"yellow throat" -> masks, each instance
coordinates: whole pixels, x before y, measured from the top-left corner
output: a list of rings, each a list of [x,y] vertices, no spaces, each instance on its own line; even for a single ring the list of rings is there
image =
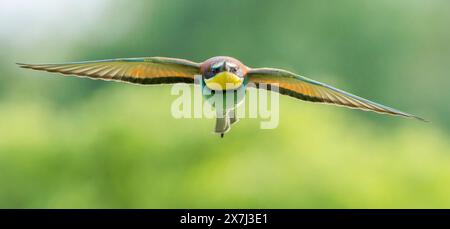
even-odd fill
[[[239,88],[242,84],[243,82],[243,78],[241,78],[234,74],[230,72],[225,71],[220,73],[209,79],[206,79],[205,82],[207,87],[212,90],[231,90]]]

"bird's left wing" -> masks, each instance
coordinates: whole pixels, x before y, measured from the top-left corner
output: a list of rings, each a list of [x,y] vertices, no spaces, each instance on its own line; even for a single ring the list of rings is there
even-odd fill
[[[24,64],[18,63],[19,67],[64,74],[69,75],[73,75],[95,79],[109,80],[126,82],[140,84],[156,84],[179,83],[179,82],[190,83],[194,83],[194,76],[200,74],[200,64],[186,60],[180,59],[160,57],[148,57],[146,58],[131,58],[91,61],[66,63],[62,64]]]
[[[262,84],[266,84],[270,87],[278,87],[279,93],[307,101],[331,104],[352,108],[373,111],[375,112],[414,118],[424,121],[426,121],[419,117],[379,104],[327,85],[284,70],[268,68],[258,68],[256,69],[250,69],[247,75],[249,79],[249,86],[255,85],[258,89]]]

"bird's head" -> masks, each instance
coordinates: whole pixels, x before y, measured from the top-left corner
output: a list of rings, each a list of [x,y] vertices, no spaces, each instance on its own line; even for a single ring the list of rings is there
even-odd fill
[[[237,60],[232,58],[226,57],[218,57],[205,61],[203,68],[203,73],[204,81],[207,87],[212,90],[233,90],[238,88],[242,86],[247,70],[245,66]]]

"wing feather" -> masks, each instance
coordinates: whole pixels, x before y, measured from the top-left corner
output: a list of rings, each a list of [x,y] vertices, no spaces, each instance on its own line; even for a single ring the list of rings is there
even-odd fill
[[[376,103],[341,90],[325,84],[281,69],[263,68],[259,68],[255,69],[250,69],[247,75],[249,79],[249,85],[259,88],[261,84],[271,85],[271,87],[279,87],[279,93],[307,101],[330,104],[369,111],[418,119],[418,120],[425,121],[423,118],[403,112],[399,110]]]
[[[63,64],[18,64],[20,67],[25,68],[69,75],[73,75],[95,79],[119,81],[140,84],[158,84],[184,82],[193,84],[195,75],[200,74],[200,65],[197,63],[181,59],[158,57],[149,57],[147,58],[130,58],[92,61],[65,63]]]

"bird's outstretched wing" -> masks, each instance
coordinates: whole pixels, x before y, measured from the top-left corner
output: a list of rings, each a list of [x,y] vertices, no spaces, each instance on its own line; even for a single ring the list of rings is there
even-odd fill
[[[368,100],[327,85],[290,72],[284,70],[268,68],[258,68],[256,69],[250,69],[247,76],[249,79],[249,86],[255,85],[258,89],[261,84],[266,84],[270,87],[278,87],[279,93],[307,101],[331,104],[343,106],[351,108],[372,111],[380,113],[403,116],[405,117],[414,118],[424,121],[424,119],[374,102]]]
[[[126,82],[140,84],[149,84],[186,83],[193,83],[195,75],[199,74],[200,69],[200,65],[197,63],[181,59],[158,57],[148,57],[146,58],[131,58],[104,60],[95,61],[75,62],[60,64],[24,64],[18,63],[19,67],[51,72],[60,73],[68,75],[73,75],[95,79],[109,80]]]

